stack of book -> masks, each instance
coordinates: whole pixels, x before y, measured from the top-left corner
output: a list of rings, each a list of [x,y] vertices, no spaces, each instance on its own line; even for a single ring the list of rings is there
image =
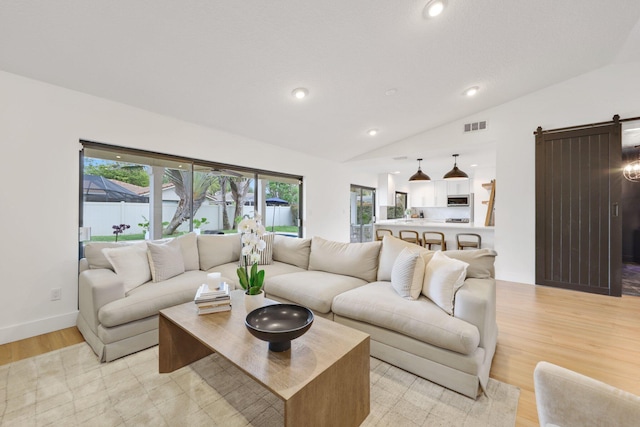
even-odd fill
[[[198,289],[194,301],[197,307],[198,314],[205,314],[232,310],[231,309],[231,302],[230,300],[228,284],[222,281],[217,288],[211,289],[206,283],[201,285]]]

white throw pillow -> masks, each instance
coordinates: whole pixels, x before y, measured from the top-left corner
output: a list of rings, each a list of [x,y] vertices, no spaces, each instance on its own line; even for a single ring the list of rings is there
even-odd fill
[[[377,281],[391,281],[391,273],[395,261],[400,253],[406,248],[420,248],[416,244],[405,241],[393,236],[385,235],[383,238],[379,256],[379,266],[377,274]]]
[[[454,303],[455,293],[463,284],[466,277],[466,271],[469,263],[447,257],[443,252],[437,251],[427,265],[425,271],[422,293],[451,316],[454,312]]]
[[[180,243],[181,250],[184,263],[185,271],[198,270],[200,269],[200,264],[197,243],[197,236],[193,231],[184,235],[179,236],[175,239]]]
[[[185,264],[181,248],[181,243],[177,239],[173,239],[164,243],[158,243],[148,242],[148,258],[151,275],[153,282],[160,282],[171,278],[185,272]]]
[[[139,243],[133,245],[116,248],[104,248],[103,253],[114,269],[115,273],[123,280],[125,293],[138,286],[151,280],[151,274],[147,254],[147,243]]]
[[[403,249],[394,262],[391,274],[391,284],[395,291],[401,296],[406,299],[417,300],[422,289],[425,269],[425,263],[422,252],[418,246],[414,245],[417,248],[407,248]]]

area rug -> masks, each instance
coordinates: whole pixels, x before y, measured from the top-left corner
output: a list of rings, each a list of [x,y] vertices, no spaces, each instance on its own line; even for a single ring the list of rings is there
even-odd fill
[[[227,361],[215,354],[169,374],[158,374],[158,347],[152,348],[106,364],[100,364],[88,345],[83,343],[0,367],[0,426],[201,426],[282,426],[284,408],[282,402],[267,390],[242,373]],[[490,379],[487,394],[475,401],[371,357],[371,412],[362,426],[514,426],[520,390],[516,387]]]

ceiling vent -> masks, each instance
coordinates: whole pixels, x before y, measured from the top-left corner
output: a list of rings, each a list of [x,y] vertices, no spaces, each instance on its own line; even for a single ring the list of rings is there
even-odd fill
[[[402,160],[406,160],[407,158],[407,156],[397,156],[399,157],[394,157],[391,159],[398,161]]]
[[[487,127],[487,122],[485,121],[478,121],[480,122],[476,122],[464,124],[464,133],[477,131],[481,130],[485,130]]]

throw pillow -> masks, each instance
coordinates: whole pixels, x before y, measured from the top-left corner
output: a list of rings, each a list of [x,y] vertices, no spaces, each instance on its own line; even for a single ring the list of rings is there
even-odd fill
[[[139,243],[137,244],[116,248],[104,248],[103,253],[112,266],[115,272],[123,281],[125,293],[142,284],[151,280],[151,274],[147,254],[147,243]]]
[[[437,251],[427,265],[425,271],[422,293],[437,305],[450,315],[454,315],[454,304],[455,294],[459,288],[463,285],[466,275],[468,264],[462,261],[450,258],[440,251]]]
[[[231,233],[233,234],[215,235],[197,235],[197,243],[200,269],[204,271],[227,263],[238,262],[240,255],[241,248],[240,233]]]
[[[178,237],[174,240],[177,240],[180,244],[182,255],[184,262],[185,271],[198,270],[200,269],[200,264],[197,243],[197,236],[195,232],[191,232]]]
[[[308,270],[311,243],[311,239],[307,238],[300,238],[283,235],[274,235],[273,258],[274,261],[282,262],[297,266],[303,269]]]
[[[406,248],[421,248],[417,245],[400,239],[393,236],[385,235],[383,238],[379,256],[379,266],[377,274],[377,281],[391,281],[391,274],[394,263],[400,253]]]
[[[177,238],[164,243],[156,243],[148,242],[148,257],[152,280],[154,282],[160,282],[171,278],[185,272],[185,265],[181,249],[181,245]]]
[[[456,259],[468,263],[469,265],[467,269],[467,278],[478,278],[482,279],[495,277],[494,263],[497,254],[493,249],[485,248],[484,249],[472,250],[457,250],[447,251],[446,254],[449,258]]]
[[[273,263],[273,257],[274,239],[275,233],[265,233],[262,237],[262,239],[265,243],[265,247],[260,253],[260,258],[257,265],[268,265]],[[244,260],[242,254],[240,254],[239,261],[239,266],[244,267]]]
[[[90,269],[109,269],[113,271],[113,267],[104,255],[103,253],[103,249],[108,248],[117,248],[131,245],[133,243],[124,241],[126,242],[87,242],[84,246],[84,256],[88,261]]]
[[[319,237],[313,237],[311,243],[311,249],[308,269],[313,270],[345,275],[362,279],[368,282],[372,282],[376,280],[381,242],[350,243],[346,243],[327,240]]]
[[[401,296],[406,299],[417,300],[422,289],[425,267],[424,259],[418,246],[415,248],[407,248],[403,249],[394,262],[391,274],[391,284],[394,290]]]
[[[267,233],[262,236],[262,240],[265,242],[266,246],[260,254],[260,258],[259,265],[267,265],[272,264],[273,260],[273,253],[274,239],[275,233]]]

